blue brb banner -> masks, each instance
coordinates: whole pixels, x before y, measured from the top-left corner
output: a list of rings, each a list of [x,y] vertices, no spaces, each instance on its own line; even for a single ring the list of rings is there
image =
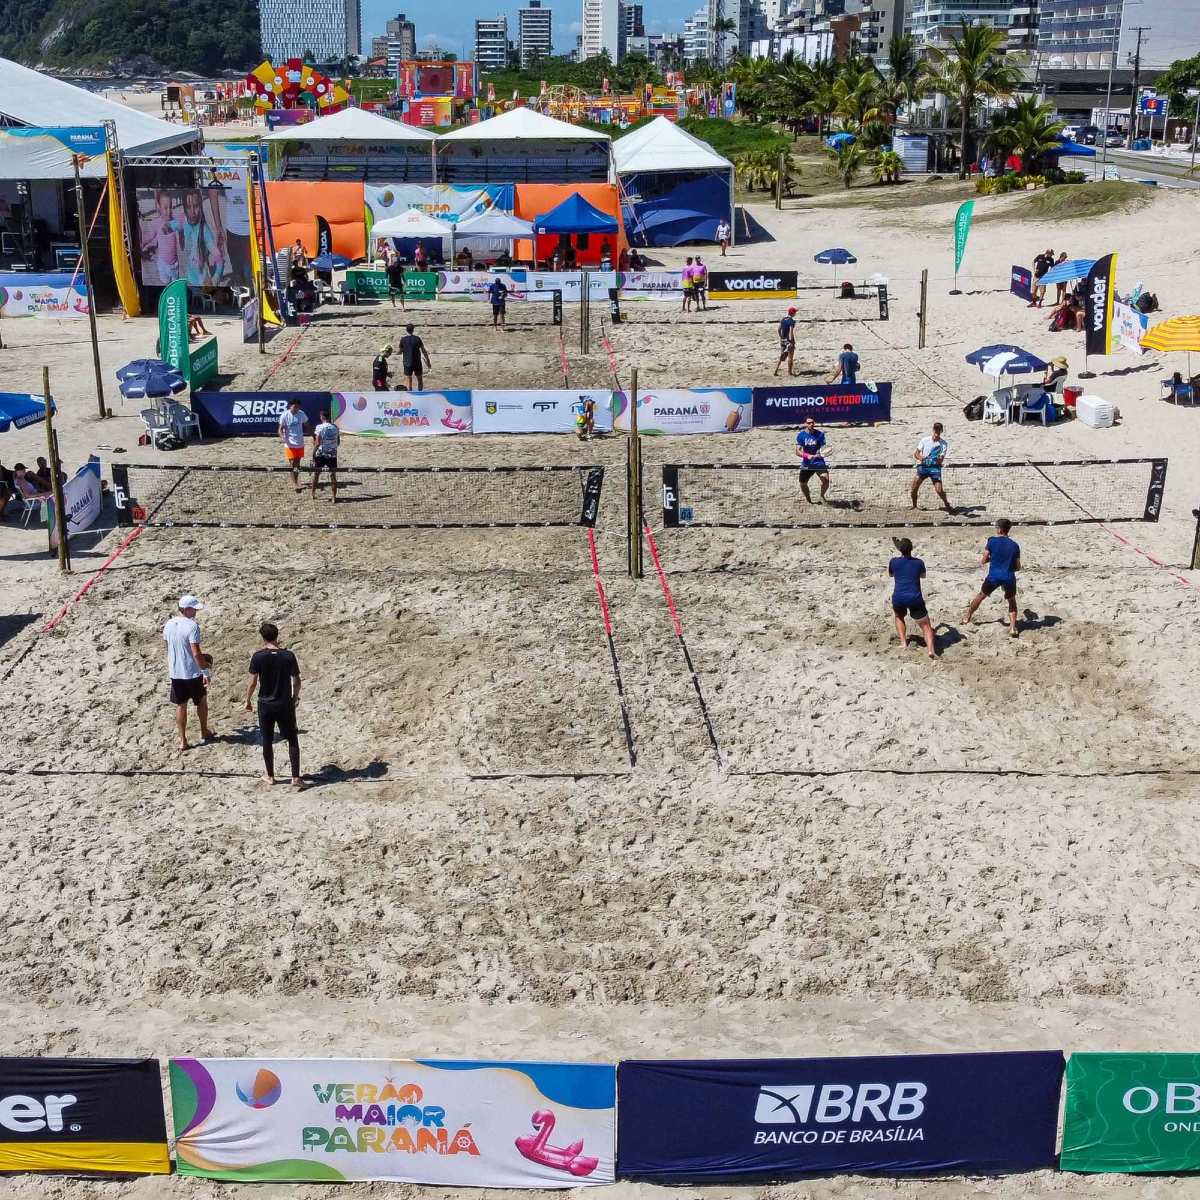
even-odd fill
[[[1065,1058],[1060,1051],[813,1059],[678,1061],[622,1061],[618,1067],[618,1177],[696,1184],[832,1173],[953,1171],[968,1174],[1029,1171],[1055,1167],[1058,1105]]]
[[[1032,273],[1030,269],[1019,265],[1012,265],[1011,270],[1010,292],[1019,298],[1028,301],[1033,301],[1033,290]]]
[[[331,392],[227,392],[202,390],[193,393],[191,399],[193,411],[198,415],[203,437],[277,436],[280,417],[293,398],[299,398],[306,419],[314,428],[320,419],[320,413],[331,409]]]
[[[771,387],[757,387],[753,389],[753,425],[793,426],[802,424],[810,414],[821,424],[840,422],[857,423],[890,422],[891,410],[892,383],[885,382],[873,384],[851,384]]]

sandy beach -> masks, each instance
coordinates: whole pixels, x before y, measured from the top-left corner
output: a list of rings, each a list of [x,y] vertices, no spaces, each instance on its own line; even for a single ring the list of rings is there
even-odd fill
[[[363,465],[603,464],[608,472],[595,540],[637,760],[631,761],[585,530],[145,530],[49,632],[40,631],[124,540],[122,531],[83,539],[68,580],[13,514],[0,525],[0,672],[10,717],[0,747],[0,801],[5,843],[0,998],[5,1054],[427,1055],[611,1060],[624,1056],[770,1056],[1032,1048],[1189,1050],[1200,972],[1195,939],[1200,870],[1195,690],[1200,573],[1188,569],[1200,490],[1200,415],[1156,398],[1183,356],[1097,357],[1088,389],[1121,407],[1118,427],[981,425],[962,413],[988,382],[963,356],[984,343],[1012,342],[1083,368],[1082,335],[1047,333],[1048,316],[1008,294],[1009,267],[1050,246],[1082,258],[1117,251],[1120,290],[1142,279],[1169,317],[1194,310],[1199,202],[1187,192],[1147,192],[1145,205],[1088,219],[1036,221],[1028,196],[979,199],[957,296],[952,296],[952,213],[968,192],[948,181],[751,207],[764,239],[731,250],[727,267],[800,269],[796,366],[807,383],[829,375],[845,341],[860,353],[863,377],[895,385],[891,424],[829,431],[835,462],[904,462],[935,419],[945,423],[951,461],[1169,457],[1163,518],[1156,523],[1016,528],[1023,555],[1020,640],[1007,638],[996,598],[967,627],[959,616],[979,585],[984,528],[913,530],[941,656],[897,647],[888,605],[892,529],[664,529],[657,495],[663,462],[795,462],[793,430],[643,440],[648,520],[712,725],[709,731],[649,551],[643,580],[625,574],[625,440],[522,435],[343,442],[342,462]],[[712,302],[706,314],[639,302],[615,329],[594,315],[592,354],[581,355],[576,309],[562,331],[571,387],[597,386],[619,385],[736,387],[769,382],[783,302]],[[113,420],[98,421],[84,324],[5,321],[5,390],[37,390],[49,364],[67,468],[84,460],[281,465],[272,439],[194,443],[168,457],[138,446],[137,402],[117,403],[114,368],[153,351],[156,323],[102,317],[99,331]],[[232,319],[215,319],[223,371],[235,388],[368,390],[373,352],[400,334],[405,315],[384,306],[324,310],[306,332],[284,331],[261,356]],[[562,386],[559,338],[546,306],[510,304],[508,331],[493,331],[484,304],[409,304],[434,363],[425,383],[438,388]],[[241,699],[259,621],[276,620],[305,673],[300,715],[306,793],[255,788],[261,752]],[[990,1179],[825,1179],[769,1189],[779,1197],[1197,1195],[1194,1180],[1042,1174]],[[212,745],[175,750],[160,629],[186,591],[204,598],[203,643],[214,655]],[[103,1184],[25,1177],[0,1181],[0,1197],[299,1196],[297,1188],[162,1178]],[[814,253],[849,246],[860,261],[838,277],[888,276],[892,319],[880,323],[874,303],[836,301]],[[276,510],[322,514],[328,506],[269,476]],[[0,440],[4,465],[45,452],[36,426]],[[927,346],[916,348],[921,269],[931,272]],[[392,1195],[395,1184],[334,1187],[344,1197]],[[621,1183],[622,1198],[658,1190]],[[685,250],[654,253],[676,268]]]

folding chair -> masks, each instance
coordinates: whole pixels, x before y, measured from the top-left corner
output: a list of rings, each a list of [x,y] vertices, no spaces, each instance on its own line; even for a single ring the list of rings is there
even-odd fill
[[[23,505],[22,525],[27,528],[31,514],[37,512],[40,521],[43,502],[48,498],[43,496],[29,497],[14,486],[14,494]]]
[[[142,409],[139,415],[150,438],[151,445],[158,450],[160,441],[163,437],[171,435],[172,431],[170,423],[166,415],[157,408]]]

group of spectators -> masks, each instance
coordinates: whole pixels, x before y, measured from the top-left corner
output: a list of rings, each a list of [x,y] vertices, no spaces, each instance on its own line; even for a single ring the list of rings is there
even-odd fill
[[[5,504],[11,496],[17,495],[25,499],[48,499],[52,493],[52,480],[50,467],[45,457],[37,457],[36,468],[29,468],[22,462],[17,462],[11,470],[0,463],[0,494]],[[58,469],[62,472],[61,462]]]

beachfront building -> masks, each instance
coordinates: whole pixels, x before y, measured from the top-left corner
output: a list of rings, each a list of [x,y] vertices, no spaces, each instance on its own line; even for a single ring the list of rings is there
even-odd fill
[[[580,49],[581,61],[598,56],[605,51],[614,63],[620,61],[622,36],[620,0],[582,0],[582,20],[583,28]]]
[[[1037,48],[1040,65],[1053,69],[1106,69],[1116,63],[1117,46],[1122,26],[1123,0],[1041,0],[1038,24]]]
[[[529,5],[518,10],[518,49],[521,67],[528,68],[553,54],[553,10],[542,6],[542,0],[529,0]]]
[[[1012,22],[1013,0],[913,0],[904,20],[904,31],[912,35],[918,53],[930,49],[945,49],[950,36],[960,32],[962,24],[985,24],[1008,30]]]
[[[683,54],[686,62],[691,63],[701,59],[712,61],[715,56],[710,17],[710,5],[706,2],[689,18],[684,20],[684,47]]]
[[[507,17],[503,14],[498,14],[494,19],[475,20],[474,60],[480,71],[495,71],[505,69],[508,64],[509,48],[507,24]]]
[[[390,76],[395,75],[400,62],[405,61],[413,61],[416,57],[416,34],[415,23],[400,12],[396,17],[386,22],[386,57]]]
[[[280,63],[289,58],[307,58],[319,63],[343,60],[361,52],[361,17],[360,0],[260,0],[260,32],[263,55],[273,63]]]

